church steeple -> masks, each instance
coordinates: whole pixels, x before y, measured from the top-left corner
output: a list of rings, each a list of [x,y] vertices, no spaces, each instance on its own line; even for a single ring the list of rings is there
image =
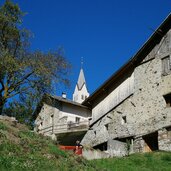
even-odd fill
[[[83,69],[81,68],[80,72],[77,83],[78,89],[81,90],[81,89],[85,83],[85,79]]]
[[[81,68],[78,79],[75,89],[73,96],[73,101],[80,103],[82,103],[89,95],[86,85],[86,83],[84,75],[83,69],[81,66]]]

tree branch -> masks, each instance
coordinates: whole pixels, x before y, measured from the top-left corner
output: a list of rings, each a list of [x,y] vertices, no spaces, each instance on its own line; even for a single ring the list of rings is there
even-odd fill
[[[21,90],[15,93],[8,96],[7,98],[10,98],[16,96],[18,94],[20,94],[24,92],[30,88],[31,87],[27,87],[25,88],[24,88]]]
[[[26,80],[35,72],[33,70],[32,72],[28,74],[15,84],[11,85],[9,88],[10,91],[11,89],[13,90],[8,93],[11,93],[16,90],[17,87],[19,86]]]
[[[5,87],[1,79],[0,82],[0,83],[2,87],[0,91],[1,94],[4,90],[5,88]]]

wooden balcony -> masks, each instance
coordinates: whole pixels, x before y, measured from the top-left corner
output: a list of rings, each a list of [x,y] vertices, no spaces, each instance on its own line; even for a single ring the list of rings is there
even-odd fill
[[[67,133],[72,132],[87,131],[89,127],[89,121],[85,121],[81,122],[71,122],[60,124],[56,124],[43,128],[39,130],[38,129],[38,133],[47,135],[48,133],[48,135],[52,134],[56,134]]]

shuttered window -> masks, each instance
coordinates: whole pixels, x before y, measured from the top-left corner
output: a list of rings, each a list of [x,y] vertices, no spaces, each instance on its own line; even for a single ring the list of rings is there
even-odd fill
[[[162,75],[167,75],[171,73],[171,61],[170,56],[168,56],[162,59]]]

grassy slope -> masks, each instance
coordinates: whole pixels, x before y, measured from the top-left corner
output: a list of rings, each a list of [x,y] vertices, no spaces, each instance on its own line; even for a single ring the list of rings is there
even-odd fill
[[[62,171],[69,170],[73,171],[90,170],[98,170],[95,165],[87,161],[80,157],[74,155],[70,153],[67,153],[58,149],[56,145],[49,139],[42,136],[36,134],[28,130],[26,126],[19,124],[15,126],[10,122],[4,121],[0,121],[0,171],[21,171],[25,171],[29,170],[34,171],[38,170],[45,171],[43,170],[50,171],[56,170]]]
[[[19,124],[16,126],[12,123],[8,121],[0,121],[0,171],[25,171],[29,170],[34,171],[44,170],[49,171],[96,171],[132,171],[171,171],[171,153],[164,152],[160,152],[140,154],[134,154],[128,157],[120,158],[115,158],[87,161],[82,158],[66,152],[59,150],[55,144],[49,139],[39,135],[37,135],[30,131],[26,126]]]

